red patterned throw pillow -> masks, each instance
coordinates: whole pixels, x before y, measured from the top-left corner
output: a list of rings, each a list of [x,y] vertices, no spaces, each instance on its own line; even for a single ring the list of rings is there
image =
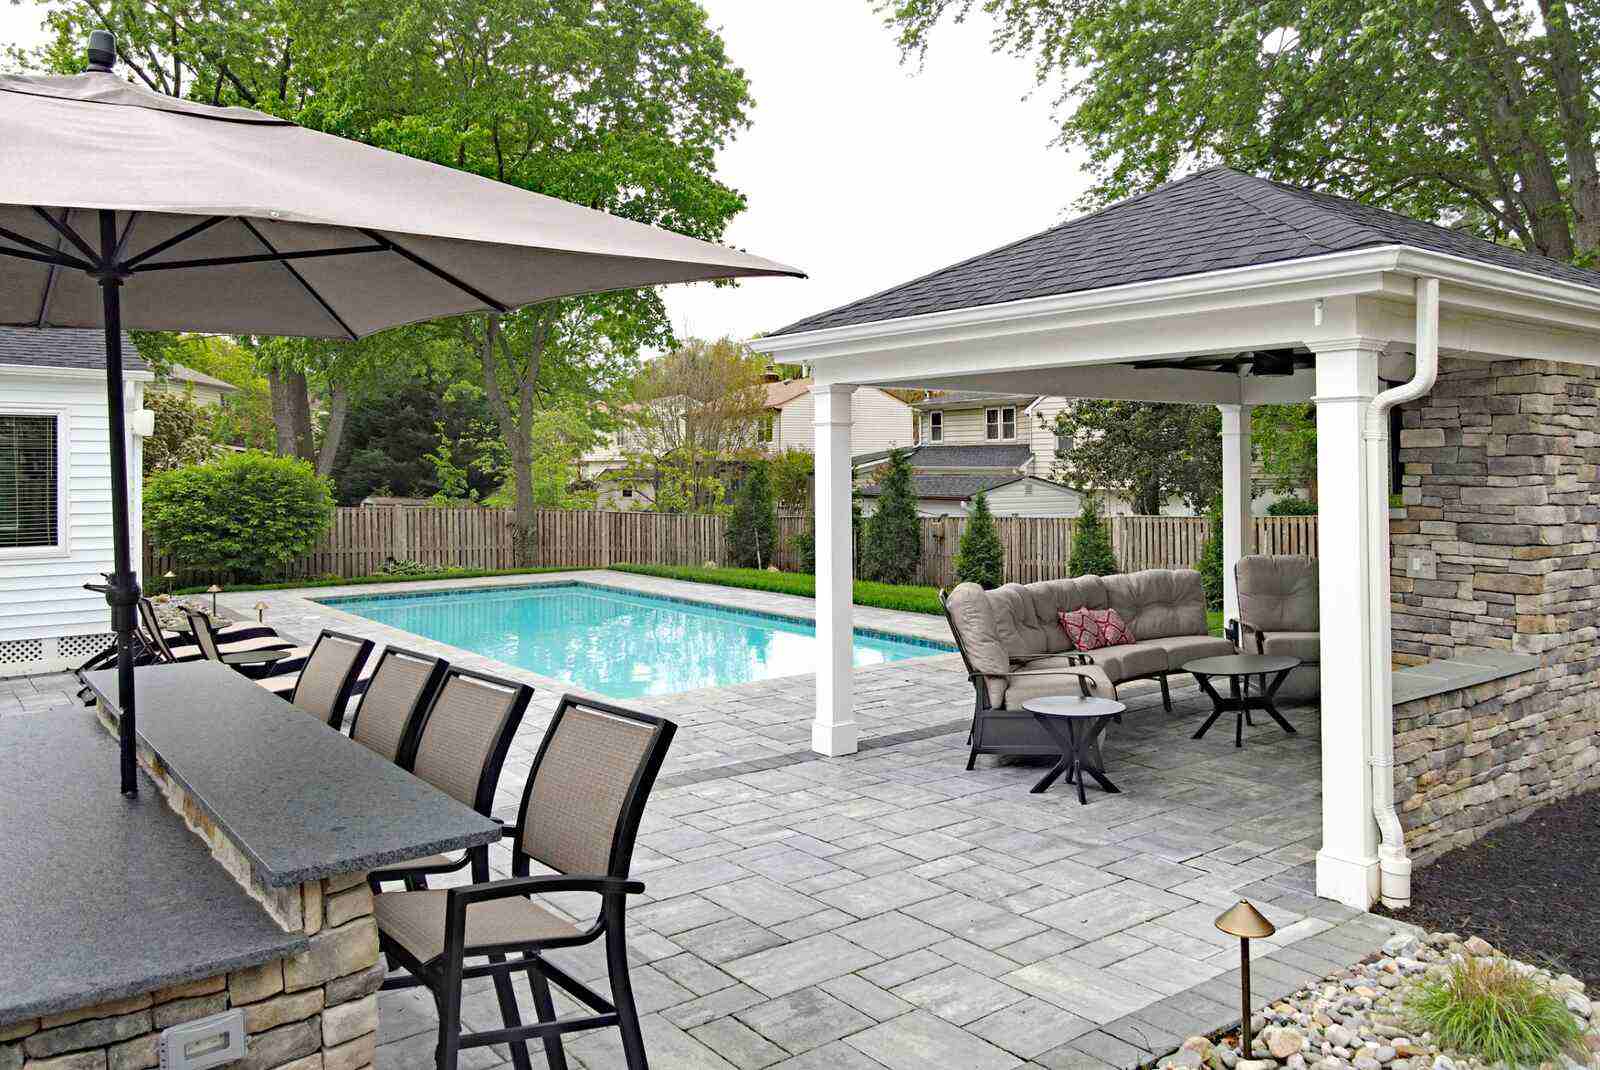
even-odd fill
[[[1104,647],[1129,644],[1136,641],[1131,629],[1114,609],[1095,610],[1058,611],[1058,623],[1076,650],[1088,651]]]

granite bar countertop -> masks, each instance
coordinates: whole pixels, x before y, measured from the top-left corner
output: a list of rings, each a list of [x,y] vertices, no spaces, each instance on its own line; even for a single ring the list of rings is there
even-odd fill
[[[307,943],[305,936],[284,932],[211,857],[207,848],[168,807],[158,787],[141,773],[140,796],[131,800],[120,796],[117,745],[89,710],[55,709],[0,717],[0,929],[0,1027],[27,1018],[69,1010],[251,966],[300,951]]]
[[[137,668],[135,672],[138,735],[221,831],[250,859],[257,879],[267,887],[287,887],[315,878],[369,870],[431,854],[496,842],[500,826],[229,668],[204,661]],[[84,674],[84,680],[117,713],[115,669]]]

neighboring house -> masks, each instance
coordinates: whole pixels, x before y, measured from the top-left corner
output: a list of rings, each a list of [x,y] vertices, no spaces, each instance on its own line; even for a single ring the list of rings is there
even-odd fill
[[[814,402],[809,378],[767,382],[764,410],[754,434],[756,445],[770,456],[791,449],[814,451]],[[884,390],[874,387],[860,387],[852,397],[852,447],[855,454],[883,454],[890,448],[911,446],[915,437],[913,407]],[[629,442],[630,429],[625,424],[579,460],[579,477],[596,488],[598,509],[648,508],[652,500],[648,486],[626,486],[621,481],[628,453],[638,446]]]
[[[100,330],[0,328],[0,676],[56,671],[75,666],[110,644],[109,611],[102,595],[82,589],[112,568],[111,503],[103,335]],[[143,406],[143,394],[153,377],[129,337],[123,343],[129,437],[128,460],[131,487],[140,486],[143,436],[150,432],[154,418]],[[140,498],[136,491],[129,507],[136,570],[142,533]]]
[[[166,376],[153,382],[148,389],[152,392],[187,394],[198,404],[210,406],[220,406],[224,404],[228,396],[240,390],[236,385],[174,362],[170,367]]]
[[[915,442],[914,407],[878,387],[861,387],[852,394],[852,454],[857,455],[910,446]],[[813,452],[815,443],[813,384],[809,378],[767,383],[766,413],[757,438],[769,453],[778,453],[790,448]]]

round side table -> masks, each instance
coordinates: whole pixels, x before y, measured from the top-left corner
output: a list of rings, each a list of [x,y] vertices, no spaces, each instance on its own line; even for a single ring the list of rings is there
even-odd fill
[[[1062,758],[1032,789],[1030,793],[1043,793],[1062,775],[1066,774],[1068,784],[1076,782],[1080,804],[1087,804],[1084,773],[1088,773],[1106,793],[1121,793],[1105,774],[1098,752],[1098,739],[1112,718],[1126,710],[1124,704],[1112,700],[1074,695],[1042,696],[1025,701],[1022,705],[1059,746]]]
[[[1272,699],[1292,670],[1301,664],[1301,659],[1289,656],[1245,655],[1232,655],[1203,658],[1184,663],[1181,670],[1193,674],[1202,690],[1211,698],[1214,708],[1212,713],[1192,738],[1200,740],[1221,715],[1230,711],[1236,714],[1236,748],[1242,747],[1242,730],[1251,710],[1266,711],[1287,734],[1295,734],[1295,729],[1281,716]],[[1252,694],[1242,687],[1250,676],[1273,676],[1262,692]],[[1220,695],[1211,682],[1210,677],[1228,677],[1231,693],[1226,697]]]

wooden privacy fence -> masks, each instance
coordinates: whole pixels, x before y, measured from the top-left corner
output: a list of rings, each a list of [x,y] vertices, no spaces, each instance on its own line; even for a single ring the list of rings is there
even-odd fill
[[[622,563],[692,566],[725,562],[725,518],[641,512],[539,511],[528,558],[519,560],[511,511],[478,507],[445,508],[398,506],[337,508],[330,529],[312,552],[290,563],[277,578],[353,577],[377,573],[387,559],[416,562],[430,569],[500,570],[525,566],[589,568]],[[1119,566],[1125,571],[1153,568],[1197,567],[1207,535],[1207,520],[1200,517],[1117,516],[1105,518]],[[995,519],[1005,553],[1006,580],[1027,582],[1064,577],[1072,551],[1073,519],[1000,517]],[[954,560],[966,520],[957,516],[921,519],[922,551],[916,583],[946,587],[955,581]],[[1316,521],[1314,517],[1261,517],[1254,521],[1256,552],[1317,554]],[[787,570],[801,567],[793,539],[810,521],[803,515],[780,515],[778,566]],[[158,578],[176,565],[146,545],[144,556],[146,583],[160,589]],[[183,571],[178,584],[225,581],[230,577]]]

